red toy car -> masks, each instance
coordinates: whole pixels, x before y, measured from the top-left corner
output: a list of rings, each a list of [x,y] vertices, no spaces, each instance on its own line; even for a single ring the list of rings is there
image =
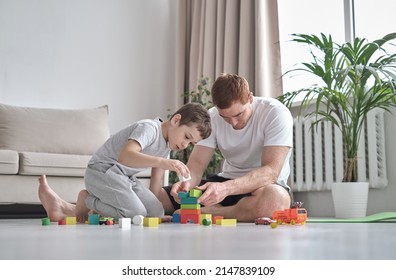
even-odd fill
[[[256,218],[255,220],[255,224],[258,225],[269,225],[273,222],[277,222],[276,221],[271,219],[267,217],[259,217],[261,218]]]

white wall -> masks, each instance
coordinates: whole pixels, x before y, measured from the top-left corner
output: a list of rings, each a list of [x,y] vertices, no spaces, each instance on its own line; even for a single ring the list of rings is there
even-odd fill
[[[175,41],[175,1],[169,0],[67,0],[0,0],[0,103],[37,107],[74,108],[86,108],[109,104],[111,132],[115,132],[134,121],[142,118],[167,117],[167,108],[174,110],[176,105],[174,77],[175,59],[174,47]]]

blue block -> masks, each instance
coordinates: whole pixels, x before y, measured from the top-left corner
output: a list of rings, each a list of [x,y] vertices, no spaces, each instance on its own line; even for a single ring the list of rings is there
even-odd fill
[[[181,200],[181,204],[198,204],[198,198],[196,197],[182,197]]]
[[[172,216],[172,222],[175,223],[180,223],[180,214],[176,213],[175,212]]]
[[[100,215],[98,214],[89,214],[88,217],[88,224],[91,225],[99,225]]]
[[[178,192],[178,197],[180,198],[184,198],[189,197],[189,192]]]

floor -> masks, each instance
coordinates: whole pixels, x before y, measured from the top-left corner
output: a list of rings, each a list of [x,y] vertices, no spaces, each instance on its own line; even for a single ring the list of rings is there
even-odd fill
[[[0,255],[0,260],[175,260],[309,260],[396,260],[396,223],[357,223],[343,224],[317,223],[301,225],[281,225],[274,229],[269,226],[257,225],[250,223],[238,223],[236,227],[207,226],[172,224],[162,224],[157,228],[150,228],[132,225],[129,230],[121,229],[118,225],[108,226],[77,225],[73,226],[58,226],[55,222],[48,226],[41,226],[41,219],[2,219],[0,223],[0,242],[1,246]]]

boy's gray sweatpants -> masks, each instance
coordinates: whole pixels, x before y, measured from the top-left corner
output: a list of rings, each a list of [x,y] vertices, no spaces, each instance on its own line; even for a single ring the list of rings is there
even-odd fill
[[[120,169],[118,165],[101,164],[96,163],[88,166],[85,175],[85,185],[89,195],[86,200],[86,205],[89,209],[93,210],[103,216],[117,218],[128,217],[132,218],[137,215],[156,217],[163,217],[164,211],[162,204],[153,193],[138,180],[134,177],[129,177]]]

